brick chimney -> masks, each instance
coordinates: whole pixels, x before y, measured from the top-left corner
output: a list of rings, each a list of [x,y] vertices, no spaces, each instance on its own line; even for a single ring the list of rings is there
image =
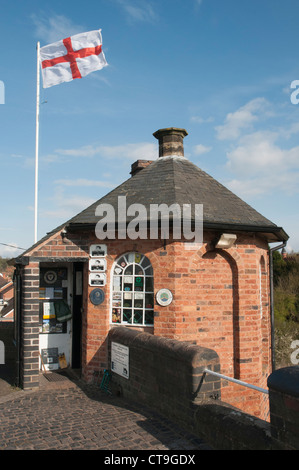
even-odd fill
[[[152,161],[146,160],[136,160],[131,166],[131,171],[130,173],[132,177],[152,163]]]
[[[187,131],[184,129],[171,127],[171,128],[160,129],[153,134],[154,137],[158,139],[159,143],[159,157],[176,156],[184,157],[184,148],[183,141],[184,137],[188,135]]]

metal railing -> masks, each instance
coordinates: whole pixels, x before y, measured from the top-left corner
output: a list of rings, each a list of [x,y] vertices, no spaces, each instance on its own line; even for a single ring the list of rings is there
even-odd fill
[[[234,383],[245,386],[245,387],[250,388],[263,393],[268,394],[269,394],[268,390],[252,385],[234,378],[229,377],[219,373],[212,371],[208,369],[204,369],[204,374],[210,374],[219,378],[221,378]]]

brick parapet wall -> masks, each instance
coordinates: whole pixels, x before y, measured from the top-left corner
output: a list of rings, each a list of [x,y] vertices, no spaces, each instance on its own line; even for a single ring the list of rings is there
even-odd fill
[[[268,377],[268,382],[270,401],[270,413],[271,431],[273,438],[284,445],[286,449],[293,450],[299,450],[299,366],[293,366],[276,370]]]
[[[129,353],[129,378],[125,378],[113,372],[109,386],[112,393],[120,393],[134,402],[140,402],[155,409],[199,436],[217,450],[299,450],[299,367],[286,368],[276,371],[268,378],[271,415],[271,423],[237,409],[222,400],[219,380],[212,376],[203,378],[203,372],[205,368],[216,371],[220,369],[219,359],[215,351],[175,340],[157,337],[122,327],[116,327],[109,332],[109,352],[113,342],[128,347]]]
[[[206,348],[153,335],[119,326],[109,331],[109,352],[111,348],[111,342],[129,347],[129,379],[121,377],[113,372],[112,385],[114,389],[121,389],[124,396],[135,401],[141,401],[172,418],[176,418],[182,422],[189,424],[193,423],[195,405],[216,395],[219,397],[221,393],[219,380],[213,377],[203,383],[203,376],[205,367],[218,372],[220,368],[218,355],[213,351]]]

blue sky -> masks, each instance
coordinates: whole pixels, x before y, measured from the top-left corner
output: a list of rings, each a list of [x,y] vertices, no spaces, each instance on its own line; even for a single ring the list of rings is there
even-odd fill
[[[56,1],[16,0],[2,3],[0,22],[0,79],[5,88],[5,102],[0,105],[1,216],[0,229],[0,256],[14,256],[22,252],[2,244],[28,248],[34,241],[34,167],[35,145],[36,41],[43,46],[77,33],[102,28],[103,48],[109,66],[82,79],[41,90],[38,239],[128,179],[131,165],[136,159],[155,159],[158,154],[158,144],[152,133],[159,129],[172,126],[185,128],[189,135],[184,139],[186,157],[230,189],[289,234],[288,251],[299,251],[299,105],[291,102],[291,83],[299,78],[298,28],[299,0],[118,0]]]

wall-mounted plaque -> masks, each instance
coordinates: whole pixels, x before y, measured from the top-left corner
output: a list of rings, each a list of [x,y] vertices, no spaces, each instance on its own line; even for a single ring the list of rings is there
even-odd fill
[[[119,344],[120,343],[111,342],[111,370],[117,374],[127,379],[129,378],[129,348],[126,346]]]
[[[172,292],[168,289],[162,289],[158,291],[156,295],[156,300],[159,305],[163,306],[167,306],[172,302],[173,298]]]
[[[107,246],[102,244],[95,244],[90,246],[90,255],[92,258],[99,257],[105,257],[107,254]]]
[[[93,289],[90,294],[90,298],[91,302],[95,305],[99,305],[104,301],[105,295],[103,290],[99,288],[95,288],[97,289]]]
[[[45,272],[44,277],[44,281],[48,284],[54,284],[57,280],[57,272],[56,272],[53,270],[49,270]]]
[[[90,273],[89,276],[89,285],[92,286],[105,286],[106,284],[106,275],[101,273],[95,274],[97,273]]]
[[[107,267],[106,259],[102,258],[95,259],[97,258],[93,259],[90,259],[89,264],[89,271],[92,272],[105,272]]]

